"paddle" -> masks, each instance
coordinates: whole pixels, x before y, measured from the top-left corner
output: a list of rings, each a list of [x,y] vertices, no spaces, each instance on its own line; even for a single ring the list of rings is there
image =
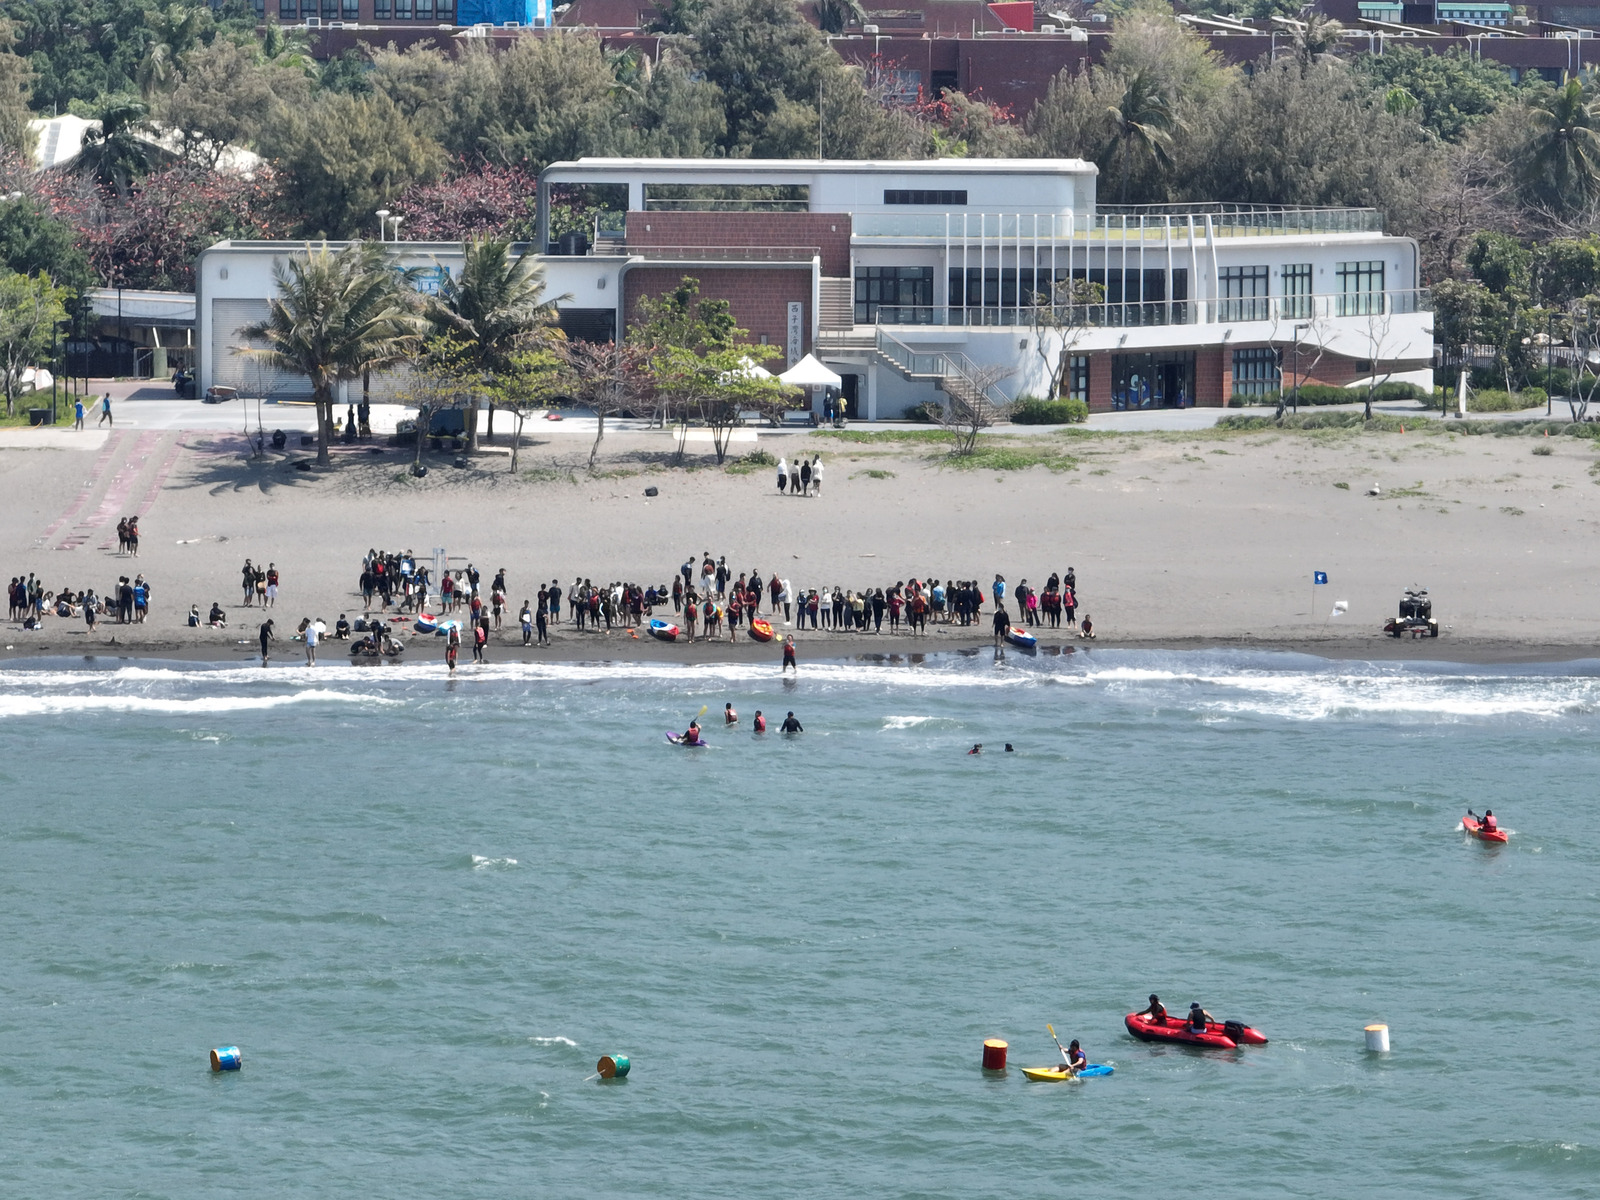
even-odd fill
[[[1061,1045],[1052,1025],[1047,1023],[1047,1028],[1049,1031],[1062,1056],[1064,1064],[1069,1075],[1075,1078],[1077,1073],[1075,1069],[1071,1066],[1070,1058],[1065,1050]]]

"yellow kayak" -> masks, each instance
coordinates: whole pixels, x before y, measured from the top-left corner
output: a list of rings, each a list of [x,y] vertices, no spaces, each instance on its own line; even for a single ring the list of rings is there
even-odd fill
[[[1022,1068],[1024,1074],[1027,1079],[1035,1081],[1056,1082],[1107,1076],[1113,1073],[1113,1068],[1104,1065],[1090,1064],[1075,1076],[1068,1073],[1065,1067],[1060,1065],[1047,1067]]]

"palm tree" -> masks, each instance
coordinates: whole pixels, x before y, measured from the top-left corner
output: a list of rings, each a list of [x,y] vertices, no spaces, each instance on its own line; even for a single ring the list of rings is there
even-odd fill
[[[143,121],[149,111],[143,103],[125,96],[113,96],[101,105],[98,111],[99,128],[86,128],[78,162],[102,186],[114,189],[119,195],[126,196],[133,180],[152,171],[164,154],[160,147],[140,136]]]
[[[145,19],[150,38],[136,72],[137,80],[142,94],[148,101],[154,93],[169,89],[177,80],[184,56],[195,47],[212,22],[210,12],[202,6],[180,3],[169,3],[166,7],[149,11]]]
[[[834,35],[842,34],[850,25],[862,25],[866,19],[866,14],[860,0],[817,0],[815,7],[815,14],[822,32]]]
[[[1564,87],[1542,99],[1529,101],[1525,118],[1526,137],[1520,155],[1524,183],[1564,211],[1580,210],[1600,192],[1600,113],[1578,80],[1572,80]]]
[[[512,255],[509,240],[496,238],[479,238],[467,243],[460,274],[442,281],[437,299],[429,305],[427,315],[437,329],[464,344],[470,365],[488,385],[510,364],[512,355],[533,335],[549,327],[555,320],[555,302],[570,296],[546,299],[544,269],[532,255]],[[477,449],[477,406],[467,409],[469,449]],[[492,438],[493,410],[491,406],[489,431]]]
[[[1164,169],[1172,165],[1171,147],[1173,130],[1179,126],[1168,98],[1157,79],[1145,71],[1139,71],[1127,80],[1120,100],[1106,109],[1114,128],[1104,156],[1110,161],[1121,161],[1121,202],[1126,203],[1130,180],[1137,160],[1148,159]]]
[[[1309,70],[1311,66],[1330,55],[1341,39],[1344,28],[1341,22],[1317,11],[1307,13],[1293,31],[1294,53],[1303,73]]]
[[[304,375],[311,383],[318,419],[318,464],[328,466],[336,387],[403,360],[419,338],[425,324],[415,312],[402,277],[379,244],[355,242],[335,252],[327,247],[293,256],[273,269],[277,296],[270,302],[268,319],[240,331],[244,338],[267,343],[265,347],[240,348],[276,369]]]

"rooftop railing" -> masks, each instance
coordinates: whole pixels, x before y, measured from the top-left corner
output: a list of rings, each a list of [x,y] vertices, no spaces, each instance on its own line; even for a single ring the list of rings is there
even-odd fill
[[[1383,233],[1382,212],[1368,208],[1299,208],[1214,204],[1204,205],[1101,206],[1091,215],[1051,213],[865,213],[852,216],[852,233],[858,239],[994,240],[1049,243],[1054,241],[1183,240],[1190,238],[1280,236],[1345,233]]]
[[[695,246],[658,246],[627,243],[618,252],[627,256],[651,260],[682,261],[719,261],[808,262],[820,256],[821,248],[814,246],[719,246],[715,247]]]

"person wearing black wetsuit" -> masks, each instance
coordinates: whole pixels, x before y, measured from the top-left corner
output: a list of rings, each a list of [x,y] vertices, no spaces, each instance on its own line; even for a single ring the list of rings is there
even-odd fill
[[[784,721],[780,727],[780,730],[785,733],[794,733],[803,732],[803,728],[798,720],[797,720],[793,711],[789,711]]]

